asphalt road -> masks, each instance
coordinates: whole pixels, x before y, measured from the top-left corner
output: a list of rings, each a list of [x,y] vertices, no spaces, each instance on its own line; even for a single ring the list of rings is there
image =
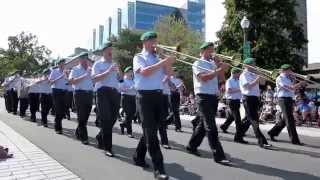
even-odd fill
[[[184,147],[187,143],[191,135],[192,130],[188,128],[189,122],[183,121],[184,127],[184,133],[176,133],[171,126],[168,135],[173,150],[168,150],[162,149],[165,161],[166,170],[172,179],[187,180],[210,180],[214,179],[223,180],[274,180],[278,179],[293,180],[320,180],[320,141],[318,138],[302,136],[301,139],[306,145],[302,146],[291,145],[288,141],[287,134],[282,134],[279,138],[280,142],[273,143],[273,150],[267,150],[259,148],[251,130],[245,139],[251,143],[248,145],[242,145],[233,142],[233,134],[219,134],[225,151],[233,163],[232,167],[224,166],[214,163],[207,139],[205,139],[200,147],[201,157],[196,157],[186,152]],[[133,165],[132,158],[136,146],[138,142],[138,138],[141,134],[141,129],[139,125],[134,124],[133,128],[135,139],[128,138],[127,136],[120,135],[118,122],[114,127],[113,140],[113,147],[116,157],[112,158],[106,157],[102,150],[97,149],[95,145],[95,136],[98,132],[98,128],[95,127],[93,122],[95,117],[92,116],[89,123],[88,130],[91,145],[83,145],[75,139],[74,133],[77,124],[74,113],[71,121],[67,120],[63,120],[64,134],[60,135],[55,134],[52,123],[53,117],[49,117],[50,124],[49,128],[45,128],[16,116],[6,113],[1,107],[0,116],[1,120],[23,136],[46,152],[53,158],[79,176],[83,179],[90,180],[110,179],[115,180],[148,180],[153,179],[152,169],[143,169]],[[147,161],[151,164],[149,156],[147,156]],[[230,128],[230,132],[234,132],[234,128]]]

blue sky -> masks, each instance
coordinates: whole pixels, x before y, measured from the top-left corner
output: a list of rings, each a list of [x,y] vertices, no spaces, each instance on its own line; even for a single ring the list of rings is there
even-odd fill
[[[97,28],[99,24],[105,24],[106,19],[114,14],[117,7],[122,7],[126,4],[126,0],[120,0],[112,1],[106,0],[1,0],[0,19],[1,26],[0,31],[0,47],[7,48],[7,37],[10,35],[15,35],[24,30],[36,34],[39,38],[40,43],[45,45],[53,51],[53,56],[66,56],[72,53],[75,47],[88,47],[90,43],[90,37],[93,28]],[[319,19],[320,17],[320,0],[307,0],[308,6],[308,21],[309,57],[309,62],[320,62],[320,33]],[[223,0],[206,0],[206,39],[212,41],[216,40],[215,32],[219,30],[223,21],[225,10],[222,4]],[[184,0],[153,0],[153,2],[175,6],[179,6],[183,4]]]

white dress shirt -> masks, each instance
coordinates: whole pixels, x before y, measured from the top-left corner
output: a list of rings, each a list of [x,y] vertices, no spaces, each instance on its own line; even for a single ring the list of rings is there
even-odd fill
[[[151,74],[147,76],[143,76],[143,75],[139,73],[139,70],[155,64],[159,62],[159,58],[154,53],[150,53],[144,49],[143,49],[141,53],[139,53],[134,57],[133,62],[134,79],[135,87],[138,90],[163,90],[163,85],[162,81],[165,75],[164,73],[164,69],[160,68],[156,70]]]
[[[231,76],[226,82],[226,91],[225,95],[226,99],[236,100],[240,100],[242,96],[240,89],[239,80],[234,78]],[[232,93],[231,92],[230,94],[229,89],[238,90],[240,91]]]
[[[197,77],[201,73],[206,73],[209,71],[202,69],[203,68],[210,69],[210,70],[214,70],[217,68],[216,64],[212,61],[207,61],[204,59],[203,58],[201,62],[200,60],[194,62],[193,65],[192,70],[193,68],[193,76],[194,90],[195,94],[202,94],[217,95],[219,94],[218,83],[218,77],[216,76],[212,79],[207,81],[203,81]],[[201,67],[203,67],[202,68],[198,68]]]
[[[289,97],[293,98],[294,96],[294,91],[284,87],[287,86],[292,86],[293,84],[293,83],[285,74],[281,73],[277,78],[276,81],[276,85],[278,89],[278,97]]]
[[[125,77],[126,78],[124,78],[122,83],[120,83],[120,86],[121,94],[130,95],[135,96],[136,95],[136,91],[134,85],[134,81]]]
[[[259,97],[260,95],[259,83],[258,83],[254,86],[252,88],[244,87],[246,86],[250,83],[254,81],[257,77],[258,76],[254,73],[247,71],[249,70],[244,70],[241,74],[239,79],[240,85],[240,89],[242,94],[248,96],[255,96]]]
[[[49,80],[52,80],[50,81],[55,80],[56,80],[52,85],[51,84],[51,88],[66,90],[68,89],[68,84],[67,77],[65,77],[63,70],[60,69],[60,68],[56,68],[52,70],[49,76]],[[62,76],[64,76],[58,80],[57,80],[56,79],[60,77]]]
[[[112,71],[112,72],[104,77],[105,78],[100,81],[97,81],[95,84],[95,89],[97,90],[102,87],[107,87],[116,88],[118,91],[119,89],[118,73],[116,71]],[[105,57],[101,57],[101,59],[97,61],[93,64],[92,71],[92,77],[93,77],[106,71],[109,67],[115,63],[111,61],[113,60],[108,61],[103,58]]]
[[[73,67],[70,73],[69,78],[70,79],[75,79],[86,74],[88,75],[83,79],[77,83],[76,84],[72,84],[72,91],[75,90],[81,90],[92,91],[93,89],[93,83],[91,77],[91,70],[89,68],[85,69],[80,65]]]

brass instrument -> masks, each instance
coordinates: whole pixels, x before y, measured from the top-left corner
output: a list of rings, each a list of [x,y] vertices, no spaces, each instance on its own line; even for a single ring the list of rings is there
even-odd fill
[[[238,61],[236,61],[234,57],[215,53],[213,55],[222,59],[225,60],[230,61],[226,63],[232,67],[238,68],[242,70],[244,69],[242,68],[240,68],[239,65],[244,65],[248,67],[248,66],[255,70],[257,75],[258,75],[264,79],[273,83],[275,83],[275,81],[273,78],[269,77],[269,74],[267,74],[268,70],[254,66],[246,65]],[[181,49],[179,46],[167,46],[159,44],[156,47],[164,51],[166,51],[173,54],[187,58],[189,58],[195,60],[204,61],[206,61],[199,58],[177,51]],[[185,64],[187,64],[193,66],[195,66],[193,64],[184,60],[180,59],[177,58],[176,60]],[[214,70],[212,70],[197,66],[199,68],[210,72],[214,72]],[[231,64],[233,63],[238,63],[236,64]]]

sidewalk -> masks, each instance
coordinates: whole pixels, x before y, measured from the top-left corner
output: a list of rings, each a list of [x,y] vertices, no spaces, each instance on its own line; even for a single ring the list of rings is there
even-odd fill
[[[9,148],[9,153],[13,153],[13,158],[8,159],[6,160],[0,161],[0,180],[63,180],[74,180],[81,179],[60,164],[39,148],[34,145],[28,140],[17,133],[12,129],[0,120],[0,145],[4,146]]]

